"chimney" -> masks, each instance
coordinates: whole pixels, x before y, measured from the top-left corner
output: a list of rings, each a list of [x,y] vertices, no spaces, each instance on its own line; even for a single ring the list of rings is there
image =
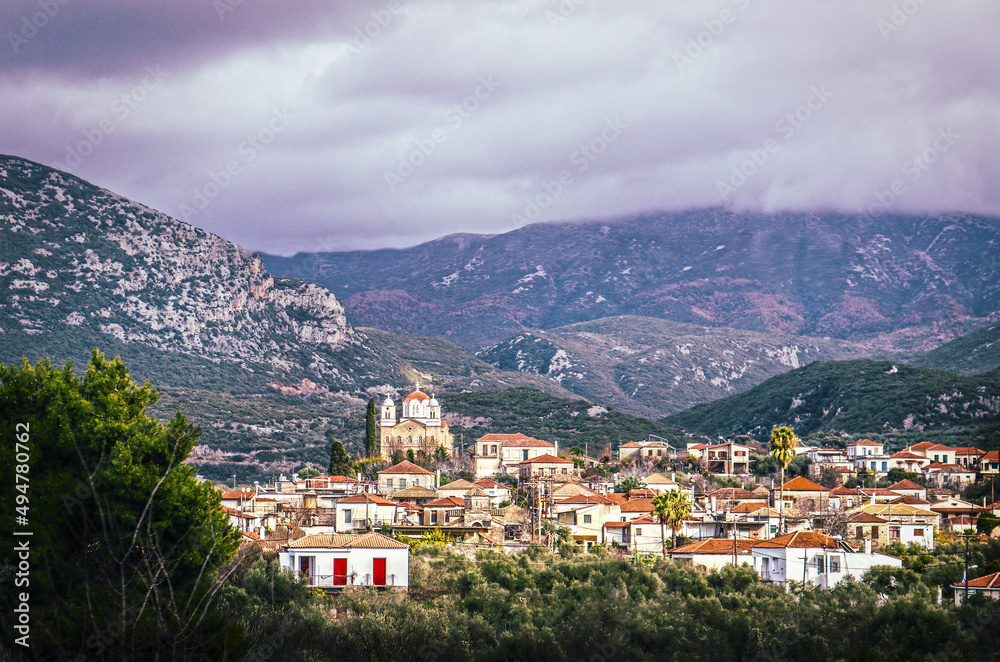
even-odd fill
[[[438,468],[436,472],[436,478],[435,487],[438,488],[440,487],[440,479],[441,475],[440,468]]]
[[[868,538],[864,540],[864,550],[866,554],[871,554],[872,552],[872,539]]]

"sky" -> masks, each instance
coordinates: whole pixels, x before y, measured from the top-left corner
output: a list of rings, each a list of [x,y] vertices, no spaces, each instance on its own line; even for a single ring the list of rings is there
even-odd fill
[[[861,213],[958,211],[1000,215],[1000,4],[994,0],[623,0],[280,0],[5,0],[0,26],[0,151],[54,166],[255,250],[277,254],[410,246],[456,232],[503,233],[536,221],[611,218],[648,211],[720,206],[737,210],[836,210]]]

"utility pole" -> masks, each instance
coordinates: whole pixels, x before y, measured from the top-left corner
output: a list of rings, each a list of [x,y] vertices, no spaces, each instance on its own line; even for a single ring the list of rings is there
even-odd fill
[[[968,581],[969,559],[969,535],[965,534],[965,547],[964,572],[963,576],[964,580],[964,593],[963,604],[968,604]]]

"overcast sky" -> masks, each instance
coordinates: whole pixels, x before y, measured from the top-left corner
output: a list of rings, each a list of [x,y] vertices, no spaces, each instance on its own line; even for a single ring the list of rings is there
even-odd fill
[[[952,210],[1000,214],[1000,3],[995,0],[693,0],[688,2],[584,0],[405,0],[357,2],[337,0],[5,0],[0,49],[0,151],[50,164],[251,248],[272,253],[407,246],[455,232],[505,232],[531,221],[612,217],[644,210],[723,205],[739,209]]]

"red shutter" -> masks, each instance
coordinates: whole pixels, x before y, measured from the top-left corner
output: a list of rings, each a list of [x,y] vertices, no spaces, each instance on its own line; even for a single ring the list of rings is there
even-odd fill
[[[347,558],[334,558],[334,586],[343,586],[347,584]]]
[[[386,583],[386,558],[375,558],[373,561],[373,585],[384,586]]]

